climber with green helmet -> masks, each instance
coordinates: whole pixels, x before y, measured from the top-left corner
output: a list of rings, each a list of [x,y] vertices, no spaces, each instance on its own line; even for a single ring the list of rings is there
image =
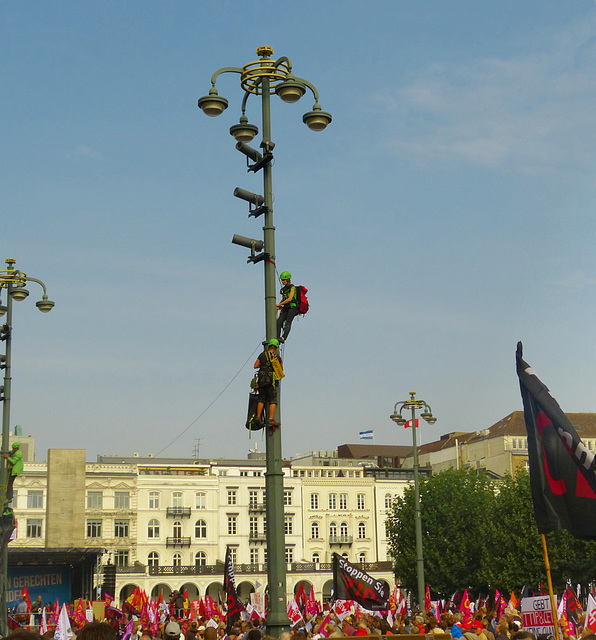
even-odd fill
[[[268,404],[268,426],[275,430],[279,423],[276,424],[274,417],[278,401],[277,392],[280,377],[276,374],[275,370],[284,372],[280,365],[282,364],[277,352],[279,345],[279,341],[275,338],[268,340],[267,347],[258,357],[253,368],[258,369],[258,397],[255,421],[255,428],[262,428],[262,415],[265,404]]]
[[[287,271],[283,271],[280,275],[282,286],[280,293],[283,299],[277,304],[277,308],[280,312],[277,321],[277,334],[279,342],[285,342],[290,332],[292,323],[294,319],[299,312],[296,288],[291,282],[291,274]]]
[[[23,462],[23,456],[18,442],[14,442],[12,445],[12,456],[4,452],[3,457],[8,461],[8,474],[6,494],[6,502],[9,503],[13,500],[13,487],[15,478],[23,472],[24,465]]]

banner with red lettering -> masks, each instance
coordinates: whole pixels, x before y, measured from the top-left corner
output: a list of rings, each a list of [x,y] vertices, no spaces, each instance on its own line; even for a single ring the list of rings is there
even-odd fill
[[[351,564],[344,558],[333,552],[333,578],[334,598],[340,600],[353,600],[366,609],[374,611],[388,609],[389,588],[385,583],[373,578],[361,569]]]
[[[522,358],[522,343],[518,342],[516,358],[528,439],[528,451],[531,487],[536,522],[540,533],[544,534],[557,529],[566,529],[579,538],[596,539],[596,457],[582,442],[573,426],[549,391],[536,374]]]

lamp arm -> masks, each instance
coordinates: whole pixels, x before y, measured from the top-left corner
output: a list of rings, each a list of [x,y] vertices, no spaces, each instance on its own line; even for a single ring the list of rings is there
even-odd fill
[[[233,67],[223,67],[218,70],[212,75],[211,79],[211,83],[214,88],[216,81],[220,74],[229,72],[243,74],[243,68]]]
[[[304,79],[305,78],[294,77],[295,79],[303,83],[312,91],[315,101],[318,102],[319,100],[319,94],[317,89],[314,84]]]
[[[275,68],[279,67],[282,63],[286,63],[286,66],[289,74],[290,73],[292,72],[292,63],[290,58],[286,56],[282,56],[282,57],[277,59],[273,65]]]
[[[32,281],[37,283],[42,287],[44,296],[45,295],[47,295],[47,292],[45,284],[40,280],[35,278],[26,276],[24,281]]]

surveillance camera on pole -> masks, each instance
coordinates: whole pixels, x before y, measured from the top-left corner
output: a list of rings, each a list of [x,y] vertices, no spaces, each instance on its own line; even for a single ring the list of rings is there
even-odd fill
[[[264,243],[263,241],[250,238],[236,234],[235,233],[232,239],[232,243],[241,246],[251,249],[251,255],[246,261],[255,264],[267,258],[269,254],[263,253],[256,255],[255,251],[263,251]]]
[[[233,195],[238,198],[244,200],[249,203],[249,217],[254,217],[256,218],[269,211],[268,207],[264,204],[266,199],[260,195],[238,187],[234,190]],[[251,205],[255,205],[253,209]]]

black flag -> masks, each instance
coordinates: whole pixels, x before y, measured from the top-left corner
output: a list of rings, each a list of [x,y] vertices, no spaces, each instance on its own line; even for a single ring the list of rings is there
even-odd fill
[[[539,532],[543,534],[556,529],[567,529],[576,537],[588,539],[596,538],[596,475],[595,456],[582,442],[573,426],[547,388],[522,358],[522,343],[518,342],[516,358],[528,438],[528,451],[531,487],[535,516]]]
[[[228,631],[233,626],[235,622],[239,620],[241,612],[246,610],[244,606],[239,599],[237,595],[231,555],[229,547],[226,547],[226,553],[224,575],[224,581],[223,588],[226,595],[227,615],[226,624]]]
[[[334,552],[333,557],[333,580],[334,598],[344,600],[354,600],[364,608],[368,610],[383,610],[388,608],[389,588],[385,583],[375,579],[357,567],[352,565],[342,557]]]

